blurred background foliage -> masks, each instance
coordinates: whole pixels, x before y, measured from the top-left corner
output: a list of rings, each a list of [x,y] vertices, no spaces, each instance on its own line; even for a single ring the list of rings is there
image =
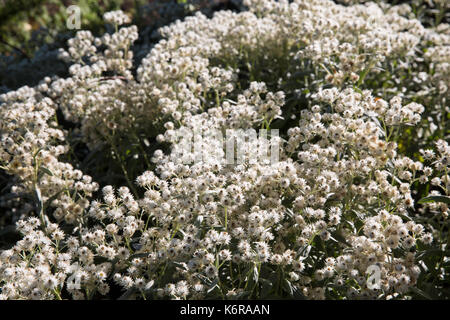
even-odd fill
[[[106,32],[102,17],[105,12],[120,9],[124,11],[133,19],[132,23],[138,26],[140,34],[139,40],[134,44],[136,66],[155,42],[159,40],[156,30],[160,27],[199,11],[210,17],[216,10],[227,9],[238,11],[245,9],[241,0],[77,0],[0,0],[0,94],[26,85],[33,86],[46,76],[67,76],[67,66],[57,58],[57,48],[66,48],[66,41],[73,36],[76,30],[69,30],[66,25],[68,16],[67,8],[72,5],[78,5],[81,10],[81,29],[92,31],[94,35],[100,35]],[[395,5],[405,3],[411,4],[414,17],[420,20],[427,26],[432,26],[449,21],[450,13],[450,0],[390,0],[389,3]],[[368,0],[334,0],[344,5],[368,2]],[[382,0],[373,0],[378,3]]]
[[[95,35],[101,35],[106,31],[102,16],[105,12],[120,9],[127,13],[140,30],[140,36],[134,48],[136,60],[136,65],[145,55],[153,44],[159,40],[156,30],[160,27],[199,11],[209,16],[215,11],[223,9],[243,10],[242,0],[93,0],[81,0],[77,1],[63,0],[0,0],[0,93],[19,88],[24,85],[35,86],[44,76],[67,76],[67,66],[57,58],[58,48],[65,48],[67,40],[74,36],[76,30],[69,30],[66,25],[68,16],[67,8],[72,5],[80,6],[81,13],[81,30],[89,30]]]

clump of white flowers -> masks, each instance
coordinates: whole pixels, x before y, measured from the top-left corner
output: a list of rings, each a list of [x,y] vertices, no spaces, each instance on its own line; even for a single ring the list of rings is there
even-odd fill
[[[116,10],[118,11],[114,11],[106,12],[103,17],[105,22],[114,25],[121,25],[126,24],[131,22],[131,20],[125,13],[120,10]]]
[[[121,288],[124,298],[166,298],[170,299],[304,297],[311,299],[340,298],[382,299],[408,298],[418,285],[427,251],[442,236],[443,228],[436,231],[424,217],[430,215],[444,226],[450,211],[446,202],[416,203],[419,188],[427,188],[424,194],[447,199],[450,193],[450,150],[444,133],[432,144],[433,132],[444,132],[448,117],[449,27],[425,28],[418,20],[402,17],[400,8],[374,4],[343,6],[327,0],[297,1],[247,0],[248,12],[220,11],[210,19],[200,13],[159,30],[165,38],[155,45],[135,71],[131,46],[138,37],[136,26],[118,27],[131,21],[120,11],[105,13],[104,20],[116,26],[116,32],[95,38],[89,31],[80,31],[59,56],[72,63],[69,79],[45,79],[35,88],[26,87],[0,96],[0,168],[14,178],[10,195],[3,200],[17,218],[16,228],[24,237],[0,254],[0,297],[6,299],[94,299]],[[281,137],[268,137],[280,144],[278,161],[249,161],[233,164],[225,162],[225,146],[211,137],[203,139],[202,161],[191,161],[198,158],[197,150],[186,150],[182,138],[187,130],[204,132],[251,128],[280,129]],[[115,155],[128,185],[100,185],[81,171],[69,153],[72,144],[64,142],[70,132],[58,123],[57,111],[76,126],[73,133],[91,150]],[[136,146],[145,170],[132,177],[127,146]],[[401,139],[410,132],[422,140],[417,155],[407,154]],[[367,280],[369,267],[375,266],[379,281],[374,288]],[[262,141],[241,141],[249,154]],[[377,84],[388,77],[390,82],[384,88]],[[144,146],[154,147],[151,153]]]

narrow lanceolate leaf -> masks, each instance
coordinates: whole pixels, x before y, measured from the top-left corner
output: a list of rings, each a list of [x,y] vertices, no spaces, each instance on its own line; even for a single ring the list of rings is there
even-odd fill
[[[423,291],[418,288],[414,287],[412,287],[411,290],[420,296],[428,300],[433,300],[433,299],[430,295]]]
[[[53,176],[53,175],[52,171],[45,167],[42,167],[42,166],[38,169],[45,173],[51,176]]]
[[[218,283],[218,279],[215,279],[212,283],[210,287],[208,288],[207,293],[211,293],[213,291],[217,288],[219,288]]]
[[[423,198],[418,201],[419,204],[433,202],[440,202],[448,204],[450,204],[450,197],[446,196],[429,196]]]

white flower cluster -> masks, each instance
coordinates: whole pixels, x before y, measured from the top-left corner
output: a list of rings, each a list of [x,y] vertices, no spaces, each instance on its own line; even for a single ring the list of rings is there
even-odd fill
[[[123,11],[119,10],[115,11],[106,12],[103,16],[104,20],[104,21],[111,24],[119,26],[120,25],[126,24],[131,22],[131,20]]]
[[[55,120],[55,104],[50,98],[42,96],[36,89],[24,87],[17,91],[8,93],[2,96],[3,103],[0,112],[1,121],[0,126],[1,137],[0,144],[0,162],[5,164],[2,168],[9,174],[15,177],[10,193],[5,199],[10,208],[15,208],[15,201],[21,208],[19,215],[25,215],[37,208],[31,204],[37,203],[42,219],[44,219],[43,212],[46,207],[56,207],[55,215],[64,216],[67,223],[72,223],[81,217],[84,210],[90,204],[88,199],[98,188],[98,184],[92,181],[91,177],[74,168],[70,163],[60,161],[57,159],[69,151],[68,145],[64,143],[65,135]],[[27,195],[31,196],[31,202]]]
[[[426,29],[419,21],[402,17],[395,6],[386,11],[375,4],[342,6],[326,0],[297,1],[247,0],[250,12],[217,12],[211,20],[200,13],[160,29],[165,38],[155,45],[133,75],[131,46],[138,36],[136,26],[118,28],[115,33],[96,38],[89,32],[80,30],[60,57],[73,61],[68,79],[45,79],[37,88],[24,88],[0,96],[1,168],[17,179],[12,191],[22,200],[29,194],[27,217],[16,222],[24,238],[0,254],[0,299],[91,299],[110,294],[111,285],[125,289],[124,297],[145,297],[178,299],[280,297],[301,295],[311,299],[338,298],[380,298],[405,297],[417,283],[420,273],[418,250],[431,246],[436,233],[419,219],[427,211],[447,218],[450,209],[443,203],[429,203],[422,207],[413,201],[416,185],[432,185],[431,195],[449,195],[450,148],[444,140],[436,142],[437,155],[430,149],[420,150],[425,162],[406,156],[397,139],[406,128],[421,126],[424,113],[439,120],[448,85],[449,28]],[[143,134],[153,137],[156,151],[151,154],[147,170],[133,179],[140,189],[136,193],[133,186],[103,186],[101,201],[92,198],[99,185],[68,162],[69,145],[63,142],[67,134],[57,122],[55,110],[61,110],[65,120],[79,124],[81,136],[91,151],[100,145],[117,153],[116,137],[135,144]],[[198,131],[258,128],[267,129],[278,126],[284,135],[280,140],[279,162],[246,161],[229,165],[222,156],[226,147],[212,138],[203,140],[203,161],[188,165],[179,155],[182,148],[189,159],[197,158],[196,150],[187,151],[181,138],[185,129]],[[424,106],[407,98],[410,92],[397,77],[408,64],[418,82],[427,82],[421,66],[416,65],[417,53],[427,41],[433,43],[425,54],[434,68],[433,81],[440,84],[434,105]],[[118,25],[130,22],[122,12],[105,13],[105,21]],[[367,284],[367,269],[375,264],[379,270],[379,288]],[[394,84],[389,91],[370,85],[390,73]],[[260,141],[241,141],[246,151],[251,152]]]

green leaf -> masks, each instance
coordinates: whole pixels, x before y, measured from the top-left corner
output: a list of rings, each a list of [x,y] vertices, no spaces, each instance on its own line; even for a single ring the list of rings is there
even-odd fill
[[[292,285],[290,281],[286,279],[284,279],[283,286],[284,291],[291,297],[293,297],[293,290]]]
[[[212,292],[217,289],[220,289],[218,285],[218,283],[219,279],[217,277],[212,283],[208,289],[207,292],[208,294]]]
[[[292,288],[293,294],[293,298],[295,299],[302,300],[306,300],[306,298],[303,294],[302,292],[297,286],[293,285]]]
[[[445,250],[447,251],[442,250],[439,248],[431,248],[429,249],[424,251],[418,254],[416,258],[417,260],[422,259],[423,259],[428,256],[441,257],[444,253],[445,255],[450,254],[450,250]]]
[[[427,293],[415,287],[412,287],[411,290],[415,293],[424,298],[428,300],[432,300],[434,299],[427,294]]]
[[[342,234],[338,232],[337,231],[334,235],[333,233],[334,239],[335,239],[339,242],[343,244],[345,244],[345,245],[350,247],[351,246],[346,240]]]
[[[130,256],[129,260],[133,260],[135,258],[145,258],[149,256],[149,253],[136,253],[138,254],[134,254]]]
[[[432,202],[442,202],[448,204],[450,204],[450,197],[446,196],[428,196],[419,200],[418,203],[420,204]]]
[[[38,169],[45,173],[51,176],[52,176],[54,175],[51,170],[47,169],[49,168],[43,167],[42,166]]]

